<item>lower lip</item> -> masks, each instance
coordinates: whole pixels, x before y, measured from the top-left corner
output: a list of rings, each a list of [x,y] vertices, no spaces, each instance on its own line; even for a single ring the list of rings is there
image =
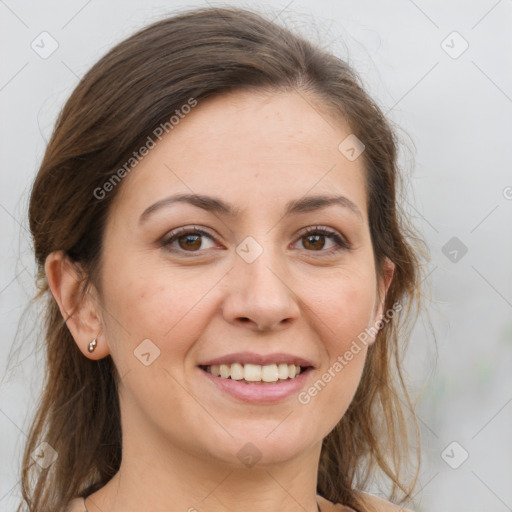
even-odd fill
[[[220,390],[244,402],[253,403],[273,403],[281,401],[298,392],[304,386],[305,382],[309,375],[311,368],[302,372],[296,377],[292,379],[288,379],[279,383],[245,383],[240,381],[218,377],[200,368],[198,368],[201,373]]]

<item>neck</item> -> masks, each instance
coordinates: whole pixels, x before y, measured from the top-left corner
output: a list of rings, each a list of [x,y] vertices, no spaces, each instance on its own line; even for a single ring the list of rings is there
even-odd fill
[[[123,440],[123,458],[119,471],[104,487],[86,499],[88,512],[138,512],[142,510],[162,511],[177,510],[192,512],[203,510],[210,512],[240,511],[249,512],[318,512],[316,492],[318,464],[321,447],[321,443],[289,460],[263,466],[247,467],[241,464],[230,464],[213,459],[206,454],[202,457],[175,446],[153,444],[145,442],[145,437],[140,434],[136,436],[125,436]]]

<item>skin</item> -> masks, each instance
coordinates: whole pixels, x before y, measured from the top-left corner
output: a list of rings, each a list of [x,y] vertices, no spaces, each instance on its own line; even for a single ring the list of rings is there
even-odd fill
[[[324,374],[365,328],[375,325],[383,313],[383,299],[392,278],[394,265],[387,260],[382,278],[376,274],[368,221],[363,157],[350,162],[337,147],[351,132],[348,125],[324,112],[310,95],[295,92],[267,94],[253,91],[232,93],[203,101],[155,146],[122,182],[105,227],[99,288],[92,287],[84,300],[76,301],[77,274],[59,251],[47,258],[46,269],[51,289],[65,318],[71,333],[84,356],[94,360],[111,355],[118,370],[123,437],[123,457],[120,470],[108,484],[87,498],[88,512],[127,512],[145,510],[201,510],[212,512],[229,510],[262,511],[316,511],[316,479],[322,439],[333,429],[347,409],[360,380],[366,354],[366,346],[305,406],[295,395],[273,404],[246,404],[217,390],[197,366],[202,361],[234,352],[250,351],[262,354],[285,352],[306,358],[316,366],[305,385],[304,390]],[[156,202],[178,192],[212,195],[238,207],[242,213],[232,218],[181,203],[156,210],[141,223],[141,212]],[[289,201],[316,194],[343,195],[358,207],[361,217],[345,207],[335,206],[283,218],[283,206]],[[183,238],[167,246],[161,240],[177,227],[204,228],[213,238],[201,237],[189,251]],[[349,240],[352,248],[326,254],[337,245],[327,235],[315,241],[302,234],[304,227],[326,226]],[[264,250],[252,264],[241,258],[234,249],[250,235]],[[145,338],[159,348],[161,354],[147,367],[133,353]],[[254,444],[262,457],[254,467],[246,467],[236,455],[248,441]],[[86,346],[96,337],[98,347],[90,354]]]

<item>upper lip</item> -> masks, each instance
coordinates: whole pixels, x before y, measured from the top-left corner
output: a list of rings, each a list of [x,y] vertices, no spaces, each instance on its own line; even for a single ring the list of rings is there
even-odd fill
[[[209,366],[214,365],[239,363],[244,364],[255,364],[263,366],[273,364],[293,364],[304,367],[314,367],[313,363],[306,359],[292,354],[282,353],[264,354],[266,355],[250,352],[240,352],[229,354],[205,361],[200,363],[199,366]]]

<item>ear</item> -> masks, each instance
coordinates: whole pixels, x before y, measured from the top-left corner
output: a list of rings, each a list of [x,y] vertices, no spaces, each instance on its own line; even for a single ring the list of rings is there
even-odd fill
[[[84,295],[80,293],[82,281],[79,271],[79,264],[71,262],[63,251],[54,251],[47,256],[45,263],[45,270],[49,286],[69,330],[82,353],[87,357],[94,360],[101,359],[109,354],[108,345],[100,334],[103,330],[102,319],[100,312],[100,305],[94,289],[87,290]],[[98,340],[94,352],[88,352],[89,343],[94,339]]]
[[[377,296],[373,314],[371,327],[378,329],[377,324],[384,319],[384,308],[387,292],[388,290],[394,275],[395,265],[389,258],[385,257],[380,274],[378,275],[377,292]],[[376,340],[374,335],[372,340],[370,344]]]

